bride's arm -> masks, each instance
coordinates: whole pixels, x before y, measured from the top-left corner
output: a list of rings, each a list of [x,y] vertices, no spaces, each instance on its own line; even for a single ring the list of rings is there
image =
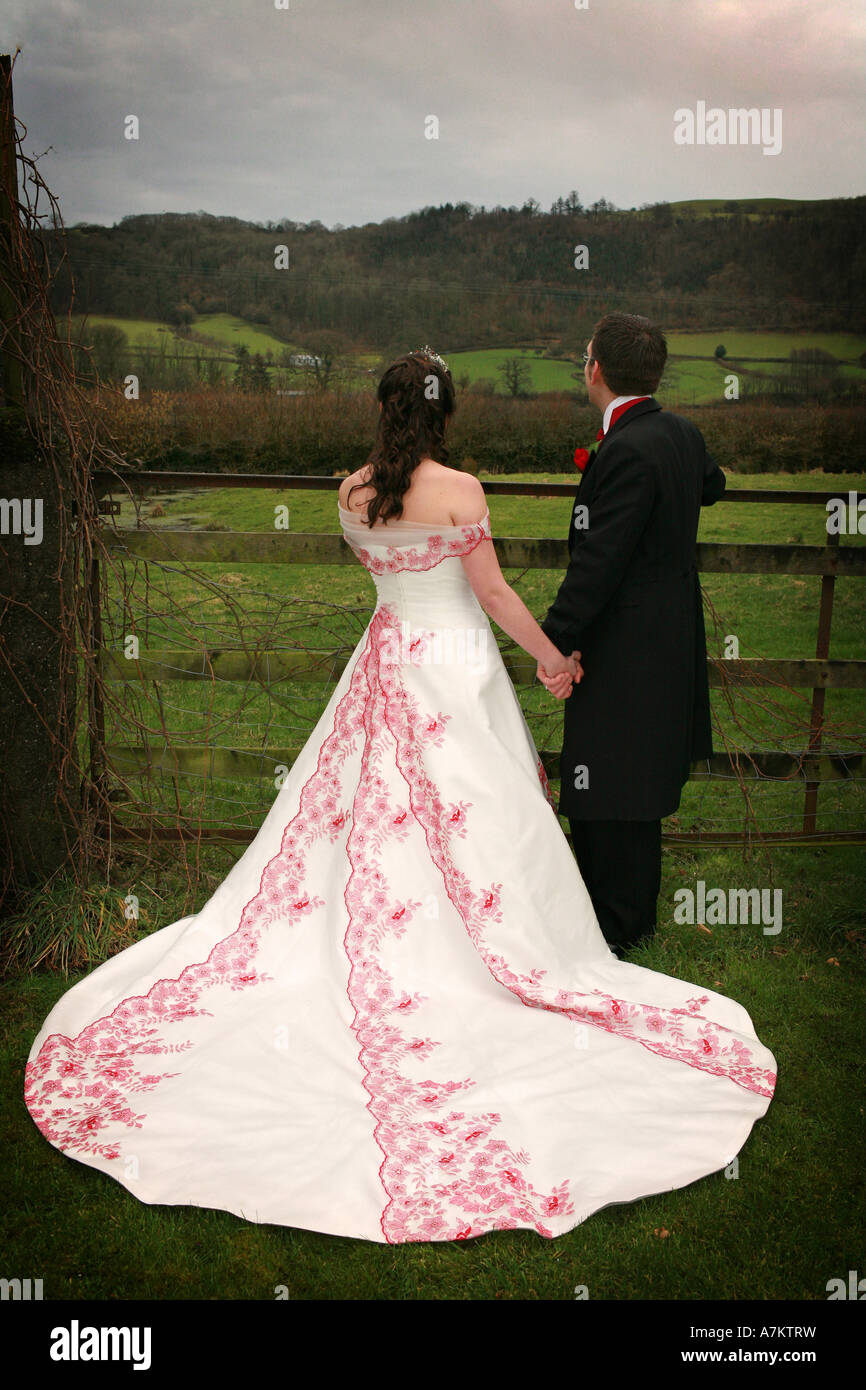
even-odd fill
[[[550,676],[564,671],[576,676],[577,666],[572,656],[565,656],[543,631],[520,597],[505,581],[491,539],[485,538],[469,553],[461,557],[464,570],[480,605],[492,620],[539,663]],[[471,525],[482,521],[487,510],[485,495],[480,483],[470,475],[464,476],[459,494],[451,501],[450,510],[456,525]]]

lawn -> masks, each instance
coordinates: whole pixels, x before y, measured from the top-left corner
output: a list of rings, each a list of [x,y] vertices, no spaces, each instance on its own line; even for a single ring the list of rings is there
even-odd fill
[[[674,332],[667,334],[669,357],[664,379],[655,396],[668,406],[716,403],[724,399],[725,376],[734,371],[742,376],[776,374],[786,369],[767,359],[787,359],[792,348],[819,348],[838,357],[841,376],[866,383],[866,370],[858,361],[866,349],[866,335],[847,333],[769,333],[720,329],[702,333]],[[188,336],[177,336],[171,327],[156,321],[97,315],[87,316],[90,327],[113,324],[125,332],[130,348],[161,348],[171,357],[222,355],[244,344],[251,354],[271,352],[275,364],[285,352],[309,352],[309,346],[285,343],[263,327],[228,313],[197,314]],[[583,389],[582,365],[574,359],[544,357],[540,347],[502,347],[444,353],[456,381],[467,375],[470,382],[488,381],[498,395],[506,393],[499,372],[501,362],[515,358],[526,364],[529,372],[527,390],[532,393],[569,392]],[[380,357],[375,351],[351,353],[337,364],[344,390],[367,390]],[[274,366],[267,369],[273,384],[310,389],[310,373],[297,369],[289,376]],[[714,359],[715,347],[722,342],[728,353],[724,360]],[[227,361],[222,368],[223,377],[232,374],[235,366]]]
[[[120,849],[111,884],[97,885],[87,900],[68,882],[42,893],[26,921],[6,927],[49,936],[60,920],[81,954],[70,973],[38,971],[3,984],[3,1097],[0,1112],[8,1160],[2,1234],[10,1270],[45,1276],[47,1298],[271,1299],[281,1283],[294,1299],[573,1300],[575,1285],[588,1285],[591,1299],[826,1299],[826,1281],[861,1266],[863,1097],[862,1019],[866,950],[862,848],[791,848],[772,852],[685,848],[665,850],[656,940],[631,955],[639,964],[727,993],[744,1005],[779,1062],[779,1084],[766,1118],[756,1125],[739,1157],[738,1176],[717,1173],[685,1188],[602,1210],[553,1243],[530,1232],[497,1232],[469,1242],[385,1247],[305,1231],[254,1225],[219,1211],[143,1205],[113,1180],[61,1155],[43,1140],[22,1104],[23,1067],[33,1037],[54,1001],[91,966],[137,937],[169,924],[210,897],[243,846],[207,844],[201,850],[193,897],[176,850],[159,850],[147,865]],[[172,567],[152,567],[149,594],[139,573],[131,598],[143,649],[202,640],[227,644],[242,626],[251,643],[277,644],[302,634],[319,647],[355,645],[373,608],[375,586],[361,566],[201,565],[199,580]],[[238,686],[163,682],[158,714],[185,739],[268,749],[305,738],[334,685]],[[813,656],[820,579],[704,575],[704,589],[746,655]],[[336,492],[185,491],[148,500],[164,510],[152,525],[270,531],[276,502],[289,502],[293,531],[336,531]],[[777,936],[752,926],[682,926],[674,921],[675,892],[700,880],[712,886],[771,886],[783,892],[784,924]],[[703,513],[700,539],[822,543],[824,517],[820,508],[722,503]],[[205,814],[256,828],[274,797],[272,781],[227,780],[207,791],[200,778],[179,778],[178,795],[191,809],[199,794]],[[566,535],[569,501],[489,496],[493,535]],[[688,785],[677,823],[742,826],[742,798],[736,786],[696,780]],[[863,581],[839,580],[830,656],[863,657]],[[755,801],[767,824],[795,825],[802,812],[802,783],[764,786]],[[519,691],[538,747],[556,747],[562,713],[538,687]],[[829,825],[863,824],[863,793],[852,785],[820,792]],[[529,570],[522,578],[508,572],[532,612],[541,617],[559,584],[556,573]],[[762,475],[760,487],[864,489],[866,477]],[[830,691],[827,712],[865,729],[864,691]],[[114,686],[118,707],[108,713],[109,741],[132,741],[123,713],[145,697]],[[747,746],[775,733],[760,710],[745,700],[739,713]],[[106,642],[117,647],[129,626],[111,582],[106,613]],[[139,922],[124,920],[122,900],[130,892],[141,898]],[[805,693],[778,699],[789,712],[809,699]],[[721,726],[733,733],[731,717],[713,697]],[[754,486],[755,479],[730,477],[729,487]],[[145,714],[156,729],[157,711],[144,700]],[[172,782],[156,793],[170,807]],[[134,524],[125,501],[118,523]]]
[[[683,200],[672,202],[669,206],[674,214],[688,212],[700,217],[707,216],[742,216],[747,220],[756,220],[779,211],[791,211],[803,207],[812,208],[832,200],[806,200],[772,197],[759,197],[757,198],[742,198],[730,200],[725,198]],[[640,216],[651,218],[653,214],[651,209],[640,210]],[[728,210],[729,201],[733,207]]]
[[[90,328],[101,326],[113,326],[124,332],[131,346],[157,348],[164,344],[167,352],[175,351],[182,340],[176,338],[174,329],[161,321],[94,314],[71,316],[71,325],[76,331],[84,322]]]
[[[749,375],[771,375],[786,371],[785,367],[766,359],[787,359],[793,348],[819,348],[836,356],[842,364],[839,369],[841,375],[866,384],[866,370],[858,362],[866,347],[866,335],[843,333],[788,334],[719,329],[706,334],[673,332],[666,335],[669,355],[663,381],[654,395],[667,406],[719,403],[724,400],[725,376],[734,372],[747,379]],[[544,358],[538,348],[507,348],[445,353],[455,379],[467,374],[471,383],[484,379],[492,384],[497,394],[506,394],[498,368],[505,359],[519,359],[529,370],[527,389],[532,392],[573,391],[583,385],[582,364],[570,360]],[[713,358],[717,345],[724,344],[727,354],[723,360]]]
[[[259,353],[264,357],[270,350],[276,360],[286,351],[304,351],[277,338],[266,329],[255,325],[244,319],[227,313],[214,313],[205,315],[197,314],[191,328],[192,335],[198,339],[209,340],[216,344],[228,347],[233,351],[241,345],[246,346],[251,354]]]
[[[499,375],[500,364],[506,360],[517,359],[527,365],[530,374],[528,388],[531,392],[573,391],[583,387],[582,367],[576,363],[565,359],[549,359],[541,356],[541,350],[504,348],[450,353],[444,354],[455,381],[465,374],[473,382],[482,379],[494,383],[498,394],[506,393]]]
[[[729,357],[762,359],[767,358],[787,359],[792,349],[816,348],[832,354],[841,361],[856,364],[859,358],[866,350],[866,335],[843,332],[811,332],[807,333],[740,331],[734,328],[723,328],[705,332],[669,332],[665,334],[669,353],[679,356],[712,356],[717,345],[724,344]]]

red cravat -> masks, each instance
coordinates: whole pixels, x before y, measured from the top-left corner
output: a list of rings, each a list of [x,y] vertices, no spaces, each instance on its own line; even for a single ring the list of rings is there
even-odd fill
[[[611,414],[608,426],[608,432],[618,418],[633,406],[637,404],[640,400],[649,399],[649,396],[643,396],[631,401],[624,402],[614,408]],[[600,429],[596,435],[597,440],[601,440],[605,435],[604,430]]]
[[[626,411],[641,400],[650,399],[650,396],[643,396],[620,404],[612,411],[608,431],[615,421]],[[591,454],[595,452],[580,447],[575,450],[574,457],[575,466],[582,474],[590,460]],[[597,442],[601,442],[605,435],[603,428],[599,428],[596,437]]]

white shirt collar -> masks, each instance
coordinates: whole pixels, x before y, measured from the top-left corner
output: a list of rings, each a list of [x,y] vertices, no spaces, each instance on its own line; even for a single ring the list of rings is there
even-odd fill
[[[626,402],[644,398],[639,395],[625,395],[618,396],[609,403],[604,413],[603,422],[602,426],[605,436],[608,430],[611,414],[617,406]]]

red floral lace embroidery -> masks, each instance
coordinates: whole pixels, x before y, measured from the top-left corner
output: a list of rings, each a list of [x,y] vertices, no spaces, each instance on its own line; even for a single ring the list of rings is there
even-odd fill
[[[339,806],[340,768],[353,748],[359,725],[350,690],[338,705],[332,733],[321,746],[316,769],[302,789],[299,810],[285,828],[279,853],[263,869],[257,894],[244,907],[238,928],[215,945],[204,962],[188,965],[177,978],[158,980],[145,995],[126,998],[108,1015],[97,1019],[73,1039],[56,1033],[45,1039],[36,1059],[25,1066],[25,1101],[43,1136],[63,1150],[95,1153],[112,1160],[122,1154],[116,1127],[140,1128],[146,1114],[137,1113],[130,1101],[178,1072],[144,1072],[134,1065],[139,1058],[182,1053],[195,1046],[192,1040],[167,1042],[159,1036],[160,1025],[213,1014],[199,1003],[207,991],[220,984],[241,990],[273,979],[252,966],[264,932],[275,920],[288,929],[323,905],[325,900],[304,891],[305,859],[309,845],[326,836],[333,842],[346,829],[346,812]],[[110,1129],[111,1139],[100,1136]]]
[[[461,556],[470,553],[483,539],[491,537],[491,524],[488,511],[480,522],[462,527],[460,536],[444,540],[441,534],[431,534],[421,551],[410,545],[388,546],[386,556],[374,554],[362,547],[347,534],[346,539],[365,567],[373,574],[394,573],[410,570],[424,570],[432,568],[444,559]]]
[[[371,1113],[377,1122],[373,1133],[384,1155],[379,1176],[390,1198],[379,1221],[387,1242],[463,1239],[487,1230],[533,1225],[542,1235],[553,1236],[545,1217],[574,1214],[566,1180],[547,1193],[537,1191],[524,1172],[531,1158],[495,1136],[501,1115],[453,1107],[456,1096],[477,1084],[469,1077],[413,1079],[400,1070],[401,1059],[429,1058],[439,1044],[432,1038],[404,1032],[404,1022],[424,1003],[425,995],[396,989],[377,952],[386,935],[401,937],[421,903],[393,901],[384,875],[354,817],[346,848],[353,868],[344,893],[350,920],[343,943],[352,966],[347,986]],[[431,809],[442,848],[466,834],[465,813],[472,803],[445,804],[424,768],[423,749],[442,745],[448,715],[424,716],[399,679],[397,657],[390,662],[386,653],[395,651],[393,628],[400,626],[395,611],[383,604],[374,616],[363,662],[365,740],[355,806],[366,806],[377,795],[384,811],[385,789],[375,769],[385,752],[396,753],[407,781],[417,783],[423,803]]]
[[[562,989],[554,991],[540,982],[547,972],[537,968],[528,973],[514,972],[504,958],[491,952],[485,941],[485,928],[490,921],[500,921],[499,884],[492,884],[485,894],[477,895],[449,857],[447,840],[435,802],[425,803],[422,796],[424,784],[412,759],[402,766],[398,740],[398,762],[408,782],[413,812],[425,827],[430,852],[443,874],[447,891],[462,917],[472,940],[494,977],[514,992],[526,1004],[560,1012],[577,1022],[589,1023],[638,1042],[658,1054],[684,1061],[693,1067],[727,1077],[748,1090],[771,1098],[776,1084],[776,1073],[754,1064],[750,1048],[726,1028],[702,1017],[699,1007],[710,1000],[708,995],[687,1001],[687,1008],[669,1008],[618,999],[595,988],[590,994]]]
[[[552,793],[547,773],[540,756],[536,754],[536,765],[540,783],[546,799],[554,811],[558,810],[557,803]]]
[[[698,1013],[708,995],[688,1000],[686,1009],[667,1009],[615,999],[595,989],[591,994],[546,988],[542,983],[544,969],[519,974],[485,945],[485,930],[491,922],[501,920],[500,882],[476,890],[457,866],[452,855],[453,819],[423,765],[424,734],[441,729],[443,717],[425,721],[399,677],[399,663],[385,655],[394,651],[393,638],[384,638],[387,624],[398,620],[384,604],[375,617],[370,637],[377,637],[364,658],[371,670],[367,706],[370,712],[384,696],[384,721],[393,736],[398,767],[406,781],[413,815],[423,828],[431,856],[442,873],[447,892],[492,975],[528,1005],[560,1012],[574,1021],[592,1024],[637,1041],[655,1052],[729,1078],[759,1094],[772,1095],[776,1075],[753,1065],[748,1046]],[[399,1033],[389,1036],[385,1049],[368,1049],[369,1010],[364,1022],[353,978],[350,990],[373,1113],[381,1120],[375,1134],[385,1156],[380,1173],[391,1199],[382,1216],[382,1229],[388,1239],[450,1239],[529,1222],[544,1235],[543,1215],[573,1213],[565,1181],[548,1194],[537,1193],[515,1164],[530,1160],[523,1150],[517,1157],[499,1140],[485,1145],[489,1158],[498,1150],[505,1164],[483,1169],[483,1203],[480,1207],[477,1174],[468,1184],[460,1180],[469,1160],[460,1142],[468,1118],[462,1110],[440,1116],[433,1131],[445,1141],[437,1159],[424,1137],[415,1134],[409,1120],[411,1089],[392,1067],[402,1045]],[[430,1160],[446,1163],[458,1179],[442,1188],[429,1188]],[[365,880],[369,881],[370,869],[354,890],[354,874],[345,898],[352,914],[365,911]],[[465,1082],[430,1083],[422,1104],[441,1102]],[[469,1137],[488,1140],[487,1122],[495,1122],[499,1116],[472,1116]],[[373,997],[382,998],[388,991],[365,955],[362,980],[374,979]],[[457,1233],[450,1228],[455,1206],[465,1212],[466,1223]],[[392,1004],[392,1012],[417,1008],[417,995]],[[381,1112],[397,1102],[398,1123],[388,1124]],[[463,816],[457,820],[457,835],[465,835]],[[430,1048],[429,1038],[408,1045]]]

